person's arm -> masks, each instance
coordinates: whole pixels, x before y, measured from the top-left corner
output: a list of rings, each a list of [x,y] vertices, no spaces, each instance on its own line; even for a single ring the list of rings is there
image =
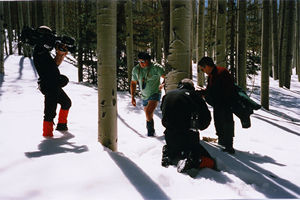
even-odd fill
[[[160,84],[159,89],[160,90],[162,90],[164,88],[165,84],[165,75],[160,76],[163,78],[163,82]]]
[[[131,81],[130,86],[131,101],[132,105],[135,106],[136,106],[135,94],[136,90],[137,81]]]
[[[54,59],[55,62],[58,67],[60,64],[61,64],[68,52],[69,51],[60,51],[57,47],[56,50],[56,55]]]

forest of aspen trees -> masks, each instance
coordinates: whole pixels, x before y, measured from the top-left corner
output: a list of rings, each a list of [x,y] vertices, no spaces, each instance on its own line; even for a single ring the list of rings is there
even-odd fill
[[[198,85],[205,86],[205,76],[199,69],[197,74],[192,74],[192,64],[197,62],[203,56],[210,56],[215,60],[216,64],[228,68],[234,77],[237,84],[247,91],[247,79],[260,71],[261,79],[261,105],[267,110],[269,106],[269,79],[272,78],[280,81],[278,87],[285,87],[289,90],[292,70],[297,72],[300,82],[300,35],[300,0],[294,0],[169,0],[124,0],[116,1],[104,0],[100,1],[92,0],[46,0],[42,1],[0,1],[0,74],[5,74],[4,61],[7,56],[15,54],[31,57],[32,48],[25,44],[20,42],[20,35],[23,27],[27,26],[35,28],[45,25],[56,31],[56,35],[67,35],[75,38],[77,50],[65,60],[78,68],[78,82],[93,84],[98,84],[99,92],[99,115],[105,113],[107,117],[99,117],[99,122],[108,126],[101,126],[99,132],[115,132],[114,137],[109,136],[108,142],[105,137],[99,136],[103,143],[109,143],[110,149],[116,149],[112,140],[116,140],[116,130],[112,128],[116,122],[116,91],[128,91],[132,68],[136,63],[136,56],[139,51],[146,51],[150,53],[154,62],[158,62],[164,66],[167,72],[166,81],[166,90],[173,89],[182,78],[196,76]]]

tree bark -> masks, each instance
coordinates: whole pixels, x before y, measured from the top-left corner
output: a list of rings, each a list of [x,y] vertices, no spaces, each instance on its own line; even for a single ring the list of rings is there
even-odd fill
[[[217,28],[216,33],[217,31],[216,38],[216,63],[219,67],[220,66],[226,67],[226,8],[226,0],[218,0],[217,19]]]
[[[261,104],[265,109],[269,110],[269,45],[270,31],[269,27],[270,17],[269,11],[270,13],[270,4],[269,0],[265,0],[264,2],[263,0],[263,7],[262,28],[262,59],[261,64],[262,62],[261,77]]]
[[[190,42],[191,20],[191,0],[179,1],[181,0],[171,0],[170,9],[170,14],[171,18],[170,23],[170,47],[169,49],[170,53],[168,57],[168,62],[172,69],[172,71],[167,74],[166,79],[166,90],[168,91],[176,88],[179,82],[184,78],[189,78],[191,73],[189,67],[191,62],[190,57]]]
[[[104,0],[100,1],[97,1],[97,41],[98,73],[98,138],[99,142],[113,151],[117,151],[117,94],[116,71],[116,22],[117,16],[116,5],[117,1]]]
[[[127,0],[126,4],[125,4],[126,22],[126,52],[127,62],[128,80],[129,85],[131,81],[131,80],[133,65],[134,67],[133,42],[133,27],[132,8],[132,0]]]
[[[238,0],[238,32],[237,39],[238,43],[237,50],[237,81],[239,86],[246,90],[246,67],[247,45],[246,32],[247,28],[246,25],[246,21],[247,13],[246,15],[247,7],[247,1],[243,0]]]

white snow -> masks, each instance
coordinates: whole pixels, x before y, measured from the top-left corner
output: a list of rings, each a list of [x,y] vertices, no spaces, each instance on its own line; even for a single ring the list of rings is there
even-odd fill
[[[38,200],[49,199],[70,199],[74,200],[81,199],[229,199],[300,198],[300,161],[299,157],[300,149],[300,84],[297,80],[297,75],[292,75],[291,90],[278,88],[278,81],[270,80],[270,112],[263,109],[254,112],[251,118],[252,125],[250,129],[242,129],[239,119],[235,117],[235,131],[234,146],[236,150],[236,155],[225,154],[215,143],[201,142],[217,161],[220,172],[209,169],[202,169],[194,180],[187,175],[177,173],[176,168],[171,166],[167,168],[161,167],[161,149],[165,143],[163,133],[164,129],[161,123],[161,111],[157,107],[154,118],[157,137],[152,138],[146,137],[145,118],[140,99],[137,107],[131,106],[129,92],[118,92],[118,152],[112,152],[98,142],[98,127],[97,88],[77,83],[77,71],[75,67],[64,61],[60,67],[61,73],[69,76],[70,82],[64,89],[72,100],[72,105],[69,115],[69,131],[64,134],[55,130],[53,139],[42,138],[43,105],[44,97],[37,89],[37,74],[30,59],[13,55],[5,58],[5,76],[0,77],[0,200],[34,199]],[[259,103],[260,80],[258,75],[255,79],[255,86],[251,97]],[[216,138],[214,127],[212,120],[210,127],[199,134],[203,136]],[[248,87],[252,89],[250,81]]]

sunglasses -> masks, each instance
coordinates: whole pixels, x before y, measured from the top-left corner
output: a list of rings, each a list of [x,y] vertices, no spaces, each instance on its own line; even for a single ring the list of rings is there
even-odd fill
[[[145,63],[147,61],[142,60],[137,61],[140,63]]]

